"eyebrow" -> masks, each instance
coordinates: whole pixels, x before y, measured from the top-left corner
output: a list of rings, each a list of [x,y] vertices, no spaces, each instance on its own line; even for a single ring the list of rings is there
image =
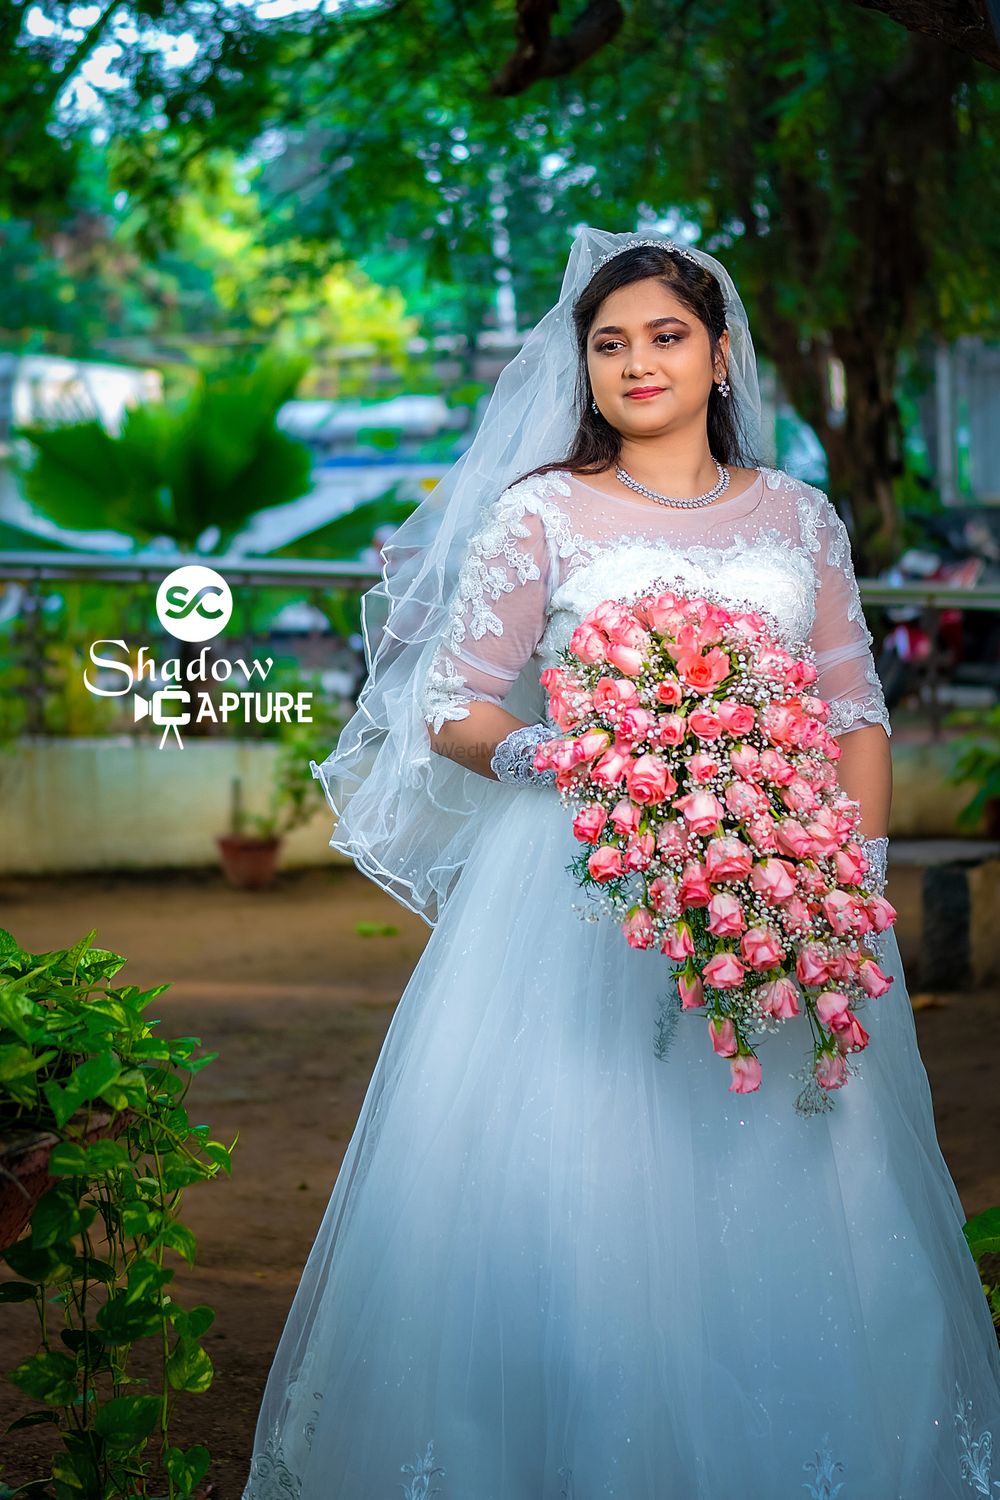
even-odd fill
[[[685,328],[691,326],[684,321],[672,315],[651,320],[642,325],[645,329],[650,330],[668,323],[673,323]],[[593,331],[592,337],[610,333],[620,333],[625,331],[619,327],[614,325],[605,325]]]

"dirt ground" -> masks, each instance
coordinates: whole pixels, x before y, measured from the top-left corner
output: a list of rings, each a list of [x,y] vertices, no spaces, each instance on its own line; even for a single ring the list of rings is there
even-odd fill
[[[0,880],[0,922],[29,950],[66,946],[96,927],[96,943],[129,956],[116,983],[172,984],[152,1005],[166,1033],[197,1036],[221,1057],[196,1078],[188,1100],[191,1116],[228,1144],[239,1131],[233,1175],[187,1190],[185,1217],[199,1238],[197,1265],[179,1268],[173,1290],[184,1305],[207,1301],[217,1312],[206,1342],[217,1372],[207,1394],[185,1398],[178,1408],[173,1440],[206,1443],[212,1453],[212,1494],[220,1500],[240,1500],[259,1399],[276,1342],[358,1113],[394,1008],[430,933],[428,927],[349,867],[284,872],[269,892],[230,891],[215,871]],[[994,992],[912,996],[922,1054],[930,1078],[941,1145],[968,1215],[1000,1202],[1000,1112],[995,1059],[1000,1048],[1000,1004]],[[899,910],[898,933],[905,967],[916,972],[918,870],[891,870],[887,894]],[[2,1439],[2,1477],[11,1486],[36,1474],[45,1439],[36,1430]],[[33,1328],[24,1308],[3,1309],[2,1364],[8,1369],[31,1348]],[[0,1430],[31,1404],[0,1384]]]

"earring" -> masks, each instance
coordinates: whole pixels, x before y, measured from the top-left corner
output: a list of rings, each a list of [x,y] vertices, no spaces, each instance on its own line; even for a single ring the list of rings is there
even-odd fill
[[[725,376],[718,384],[719,395],[724,398],[729,396],[731,388]]]
[[[591,404],[592,409],[595,413],[599,413],[599,409],[597,405],[596,400],[592,399]]]

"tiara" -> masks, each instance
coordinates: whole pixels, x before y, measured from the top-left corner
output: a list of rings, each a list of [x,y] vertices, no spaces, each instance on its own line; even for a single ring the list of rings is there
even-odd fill
[[[697,265],[702,264],[698,258],[684,247],[669,239],[646,239],[638,239],[610,251],[591,265],[591,277],[595,274],[598,269],[610,260],[630,249],[644,245],[655,246],[673,251],[687,258]]]

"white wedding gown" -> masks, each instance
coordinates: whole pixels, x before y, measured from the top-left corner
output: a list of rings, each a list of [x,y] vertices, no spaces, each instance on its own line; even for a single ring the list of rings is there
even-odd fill
[[[830,1111],[803,1118],[792,1108],[811,1040],[803,1017],[758,1044],[764,1084],[751,1096],[729,1093],[729,1066],[711,1052],[703,1012],[684,1012],[665,1058],[653,1054],[654,1017],[670,975],[662,954],[629,948],[616,924],[580,920],[570,814],[549,786],[485,782],[491,795],[474,843],[394,1015],[269,1375],[243,1500],[799,1500],[947,1500],[1000,1494],[991,1434],[1000,1434],[1000,1359],[987,1305],[962,1230],[963,1210],[940,1148],[894,932],[883,939],[883,965],[895,983],[863,1012],[872,1041]],[[748,491],[690,512],[604,494],[562,471],[514,485],[470,545],[456,607],[426,688],[427,719],[461,718],[471,696],[501,701],[526,722],[543,717],[539,674],[593,603],[657,579],[713,589],[768,614],[788,644],[813,643],[835,734],[871,722],[889,728],[842,522],[822,491],[766,468]]]

